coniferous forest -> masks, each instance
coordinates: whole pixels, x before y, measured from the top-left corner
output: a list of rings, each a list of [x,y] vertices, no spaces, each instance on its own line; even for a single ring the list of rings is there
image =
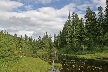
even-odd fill
[[[94,52],[101,52],[105,50],[108,50],[108,13],[107,6],[105,11],[104,13],[102,6],[98,7],[98,12],[97,16],[95,12],[94,12],[89,8],[87,8],[86,13],[84,17],[84,20],[83,18],[79,18],[76,12],[75,14],[74,11],[71,15],[69,11],[69,14],[68,19],[64,25],[63,30],[62,29],[58,35],[56,35],[58,36],[54,35],[55,40],[54,38],[54,43],[57,48],[62,50],[66,52],[64,53],[66,53],[79,52],[79,51],[81,52],[85,51]],[[85,23],[84,21],[85,19]]]
[[[19,38],[17,35],[18,34],[10,35],[7,31],[3,31],[3,29],[0,33],[0,63],[12,61],[16,61],[20,60],[21,55],[22,56],[33,57],[38,57],[43,58],[43,56],[48,57],[50,56],[50,52],[54,50],[57,50],[58,53],[65,54],[80,54],[99,53],[97,52],[101,53],[108,52],[108,6],[106,6],[105,10],[105,12],[101,6],[99,7],[98,8],[98,14],[97,14],[92,10],[88,7],[84,16],[84,18],[79,18],[77,13],[73,12],[69,12],[68,18],[64,25],[63,29],[58,33],[60,34],[54,34],[54,42],[51,37],[47,32],[41,38],[39,35],[38,39],[33,39],[32,37],[28,37],[25,33],[25,37],[20,36]]]

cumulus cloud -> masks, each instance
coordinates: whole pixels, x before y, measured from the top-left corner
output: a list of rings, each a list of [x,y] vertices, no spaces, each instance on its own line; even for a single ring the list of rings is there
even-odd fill
[[[14,34],[12,33],[17,33],[19,35],[23,34],[24,35],[25,33],[30,36],[31,35],[37,35],[32,37],[35,37],[40,34],[41,35],[43,35],[46,31],[51,34],[56,33],[57,33],[62,29],[63,25],[66,20],[66,18],[62,18],[60,14],[63,10],[64,13],[62,14],[66,17],[68,14],[67,9],[68,11],[68,7],[67,6],[63,8],[62,8],[58,10],[57,10],[52,7],[43,7],[36,10],[32,10],[20,12],[19,13],[15,12],[5,12],[5,15],[7,16],[2,15],[4,12],[1,11],[1,16],[5,18],[1,18],[0,21],[1,25],[7,28],[7,31],[9,31],[9,33]]]
[[[74,12],[76,11],[76,4],[72,3],[69,4],[58,10],[58,16],[63,17],[61,16],[66,16],[64,17],[68,16],[69,11]]]
[[[13,9],[17,9],[19,7],[23,6],[23,3],[16,2],[14,1],[4,0],[0,0],[0,11],[12,11]]]

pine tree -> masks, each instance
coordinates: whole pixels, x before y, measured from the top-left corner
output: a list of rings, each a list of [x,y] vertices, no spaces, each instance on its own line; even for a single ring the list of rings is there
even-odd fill
[[[104,28],[104,32],[105,34],[108,33],[108,3],[105,8],[105,21]]]
[[[97,30],[96,25],[97,27],[97,21],[95,12],[94,12],[89,8],[87,8],[85,18],[86,19],[85,26],[87,32],[86,37],[86,41],[88,48],[88,50],[92,50],[93,52],[93,49],[96,47],[95,44],[96,46],[95,41],[96,43]]]
[[[104,22],[105,22],[103,26],[104,32],[104,45],[108,47],[108,2],[106,3],[105,12],[105,17]]]
[[[73,13],[72,16],[72,20],[71,24],[72,22],[71,29],[72,27],[71,32],[71,48],[74,48],[72,50],[76,51],[74,52],[81,50],[81,47],[80,38],[79,38],[81,34],[81,25],[82,23],[77,14]]]
[[[100,49],[101,50],[102,50],[104,46],[103,44],[104,40],[103,42],[104,33],[103,30],[104,32],[103,24],[104,26],[104,18],[103,9],[100,5],[100,7],[98,7],[98,18],[97,22],[98,20],[97,29],[97,38],[96,36],[97,41],[96,39],[97,42],[96,42],[98,46]]]
[[[65,48],[66,52],[68,52],[68,51],[71,47],[71,42],[70,44],[71,38],[70,40],[71,32],[71,20],[70,11],[69,14],[68,19],[65,23],[62,31],[60,31],[58,38],[58,42],[59,48]]]
[[[78,41],[80,45],[78,46],[80,46],[80,50],[83,51],[85,50],[85,44],[86,46],[85,41],[85,36],[86,38],[85,33],[86,35],[84,24],[83,18],[81,18],[79,22],[79,29],[77,30],[79,30],[77,38],[78,38]]]

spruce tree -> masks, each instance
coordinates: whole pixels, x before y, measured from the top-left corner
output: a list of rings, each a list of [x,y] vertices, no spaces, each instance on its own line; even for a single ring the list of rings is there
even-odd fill
[[[104,46],[103,42],[105,41],[103,41],[104,35],[104,27],[103,29],[104,23],[104,18],[103,9],[100,5],[100,7],[98,7],[98,18],[97,22],[98,20],[97,29],[97,35],[96,40],[97,38],[96,42],[97,41],[98,48],[100,48],[101,52]]]
[[[94,12],[89,8],[87,8],[85,18],[86,19],[85,26],[87,32],[86,35],[86,41],[88,48],[88,50],[93,51],[94,49],[97,45],[94,43],[96,42],[97,30],[96,25],[97,27],[97,21],[95,12]]]
[[[79,30],[77,38],[78,38],[78,42],[80,43],[80,50],[83,51],[85,50],[85,45],[86,47],[85,40],[85,36],[86,38],[85,33],[86,35],[84,24],[83,18],[81,18],[79,22]]]
[[[72,20],[71,24],[72,22],[71,29],[72,27],[71,34],[71,48],[74,48],[71,50],[77,51],[81,50],[81,43],[79,41],[79,36],[81,27],[81,23],[79,18],[77,14],[73,13],[72,16]]]
[[[105,18],[104,22],[105,22],[103,26],[104,32],[104,45],[108,47],[108,2],[106,3],[105,12]]]

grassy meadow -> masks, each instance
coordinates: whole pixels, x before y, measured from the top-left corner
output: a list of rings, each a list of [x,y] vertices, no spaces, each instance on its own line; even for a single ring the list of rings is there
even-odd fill
[[[46,62],[38,58],[27,57],[23,57],[22,59],[17,62],[6,62],[1,64],[0,67],[0,72],[47,72],[48,68],[51,68],[51,65],[50,65]]]

